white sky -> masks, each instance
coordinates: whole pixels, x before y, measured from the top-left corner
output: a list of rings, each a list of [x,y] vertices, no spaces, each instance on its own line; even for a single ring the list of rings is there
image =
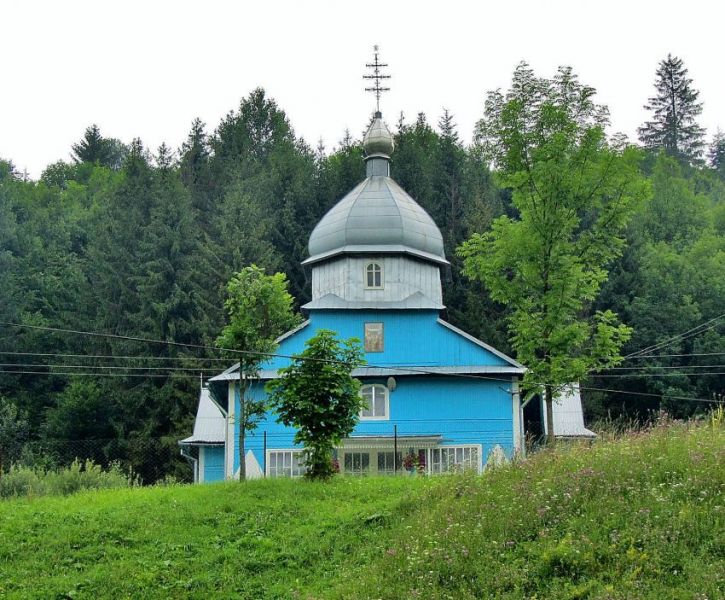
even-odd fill
[[[206,121],[209,131],[254,88],[262,85],[287,113],[295,130],[314,146],[321,137],[329,151],[341,138],[346,127],[359,136],[375,103],[372,95],[364,92],[362,75],[377,43],[393,77],[380,106],[389,125],[394,127],[401,109],[410,121],[421,110],[436,124],[444,106],[454,113],[462,138],[469,142],[475,121],[481,117],[486,90],[508,86],[514,66],[525,58],[540,75],[552,75],[559,64],[572,65],[582,81],[598,89],[598,100],[610,106],[613,128],[636,138],[636,129],[647,116],[641,106],[652,93],[656,64],[670,52],[682,58],[705,106],[700,123],[712,134],[718,126],[725,128],[725,83],[722,46],[725,5],[720,1],[520,1],[483,2],[403,0],[357,2],[256,0],[252,2],[131,0],[122,1],[0,0],[0,55],[5,63],[0,80],[0,154],[36,179],[48,163],[69,158],[71,144],[81,138],[87,125],[97,122],[103,134],[128,142],[137,135],[154,151],[163,140],[176,149],[186,137],[194,116]]]

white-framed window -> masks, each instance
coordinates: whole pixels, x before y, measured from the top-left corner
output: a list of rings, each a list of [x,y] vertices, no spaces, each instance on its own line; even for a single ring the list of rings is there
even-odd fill
[[[343,472],[347,475],[362,476],[368,474],[370,470],[370,452],[354,451],[344,451],[343,468]]]
[[[371,262],[366,264],[365,271],[365,287],[368,289],[381,289],[384,287],[383,270],[383,266],[377,262]]]
[[[364,352],[384,352],[384,324],[381,322],[366,322],[364,325]]]
[[[363,385],[360,392],[366,404],[360,413],[360,420],[389,420],[389,395],[387,387],[381,384]]]
[[[377,473],[380,475],[390,475],[395,473],[395,455],[394,451],[377,451]],[[403,471],[403,456],[402,452],[398,452],[397,463],[398,471]]]
[[[304,453],[300,450],[268,450],[267,461],[267,473],[269,477],[301,477],[306,471],[306,467],[304,463]]]
[[[480,471],[480,445],[466,445],[464,446],[455,446],[434,448],[430,449],[429,454],[430,459],[428,467],[430,473],[442,473],[454,471],[471,470]]]

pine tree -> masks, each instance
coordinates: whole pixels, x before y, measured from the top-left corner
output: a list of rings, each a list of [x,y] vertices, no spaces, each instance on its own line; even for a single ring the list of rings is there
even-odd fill
[[[719,128],[714,136],[708,151],[708,163],[712,168],[721,173],[725,174],[725,134]]]
[[[644,108],[653,112],[653,118],[638,129],[639,139],[646,147],[654,149],[663,149],[671,155],[690,163],[698,162],[701,156],[704,144],[704,129],[698,125],[696,118],[702,113],[702,103],[698,102],[699,92],[692,87],[692,79],[687,76],[688,72],[681,59],[668,54],[667,59],[661,61],[657,70],[655,83],[656,95],[650,98]]]

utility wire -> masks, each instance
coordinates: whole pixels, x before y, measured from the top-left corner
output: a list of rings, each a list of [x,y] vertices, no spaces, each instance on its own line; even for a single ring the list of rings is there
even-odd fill
[[[46,331],[98,337],[103,337],[148,343],[153,343],[217,351],[226,351],[238,354],[260,356],[274,358],[299,359],[299,357],[274,353],[266,353],[251,351],[235,350],[195,344],[122,335],[21,324],[0,321],[0,325],[11,327],[27,328]],[[0,370],[3,373],[51,375],[70,375],[132,377],[169,377],[165,374],[143,374],[87,373],[71,372],[67,373],[40,371],[12,371]],[[725,313],[673,338],[680,338],[689,334],[696,335],[714,327],[719,319],[725,317]],[[367,367],[394,370],[401,370],[431,375],[441,375],[442,373],[429,370],[419,369],[415,367],[400,366],[366,365]],[[444,373],[448,376],[481,379],[510,383],[510,379],[496,378],[491,376],[459,373]],[[663,398],[663,395],[637,392],[624,392],[620,390],[613,390],[580,386],[580,389],[588,389],[598,391],[605,391]],[[664,342],[624,357],[631,358],[677,340],[665,340]],[[702,402],[719,402],[710,399],[679,397],[669,396],[674,399]],[[306,359],[320,362],[335,363],[340,362],[321,359]],[[197,378],[195,376],[178,374],[177,377]],[[707,329],[701,331],[693,332],[710,324]],[[544,385],[543,383],[529,382],[533,385]],[[706,373],[697,373],[701,375]]]
[[[18,352],[16,351],[0,351],[0,355],[21,356],[46,357],[78,358],[99,359],[108,359],[119,360],[123,359],[130,360],[148,360],[171,361],[191,361],[218,362],[229,363],[231,359],[211,357],[207,358],[203,357],[166,357],[156,356],[124,355],[97,355],[79,354],[57,353]]]
[[[671,337],[660,342],[628,355],[623,358],[628,359],[645,355],[649,352],[653,352],[668,345],[705,332],[717,326],[718,325],[718,321],[725,317],[725,313],[720,315],[684,332]]]
[[[672,354],[645,355],[639,356],[631,356],[628,358],[625,357],[626,360],[637,359],[663,358],[678,357],[693,357],[716,356],[721,356],[725,355],[725,352],[713,352],[711,353],[694,353]]]

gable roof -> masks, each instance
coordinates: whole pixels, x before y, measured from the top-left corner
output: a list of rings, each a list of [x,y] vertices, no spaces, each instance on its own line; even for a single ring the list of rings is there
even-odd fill
[[[439,318],[438,323],[475,344],[490,352],[511,365],[517,368],[527,370],[524,366],[515,360],[491,346],[449,323]]]
[[[192,436],[186,438],[180,441],[179,444],[223,444],[225,441],[225,419],[218,406],[212,401],[208,388],[203,388],[200,393],[198,407]]]

